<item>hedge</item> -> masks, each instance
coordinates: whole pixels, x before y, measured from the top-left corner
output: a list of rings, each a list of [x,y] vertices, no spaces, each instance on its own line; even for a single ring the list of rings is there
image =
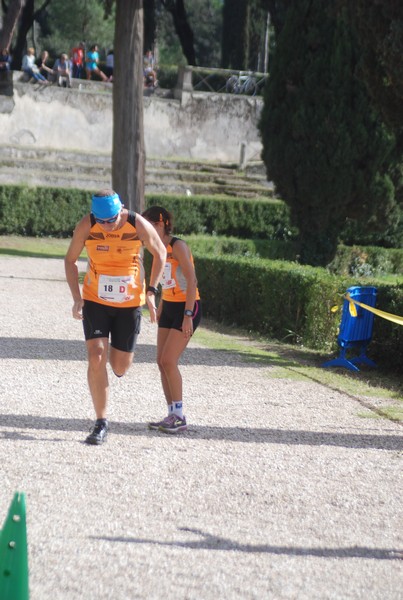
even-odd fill
[[[350,285],[375,285],[378,290],[377,307],[392,314],[403,315],[403,285],[387,285],[375,279],[352,279],[349,275],[337,276],[324,269],[302,266],[294,262],[276,261],[257,257],[220,255],[214,249],[197,248],[195,243],[193,250],[205,312],[216,319],[246,327],[254,331],[283,340],[300,342],[309,347],[327,351],[336,350],[337,329],[341,314],[331,312],[331,307],[341,303],[344,292]],[[237,230],[237,223],[245,236],[259,239],[242,241],[243,249],[253,246],[257,252],[262,253],[266,242],[259,238],[265,229],[265,236],[273,242],[284,236],[285,227],[281,217],[287,214],[284,203],[279,202],[195,197],[187,198],[147,195],[147,205],[161,203],[178,216],[176,230],[184,234],[206,229],[229,233]],[[48,235],[60,237],[70,237],[76,223],[90,208],[91,195],[88,191],[53,188],[30,188],[23,186],[0,186],[0,234],[20,234],[34,236]],[[401,373],[403,362],[403,328],[376,317],[373,339],[370,345],[370,355],[381,364]],[[386,254],[378,249],[372,249],[372,255],[395,264],[395,269],[401,269],[401,255],[398,251]],[[231,240],[229,244],[234,248],[238,245]]]
[[[353,285],[374,285],[377,289],[377,307],[386,312],[403,316],[403,285],[388,285],[375,279],[359,280],[331,274],[324,269],[304,266],[284,261],[273,261],[265,259],[224,256],[207,256],[194,253],[201,296],[205,312],[217,320],[242,326],[253,331],[284,341],[300,343],[307,347],[327,352],[337,351],[337,335],[342,311],[332,312],[332,307],[342,305],[346,289]],[[367,353],[383,367],[399,372],[403,371],[403,327],[376,316],[374,323],[373,339]]]
[[[251,199],[229,198],[225,196],[184,196],[161,194],[146,194],[146,206],[157,205],[163,206],[175,216],[175,230],[183,234],[204,233],[233,236],[240,238],[275,239],[281,240],[290,239],[296,234],[296,230],[291,227],[288,208],[282,201],[267,199]]]
[[[279,260],[298,261],[298,247],[296,242],[281,240],[244,239],[233,237],[191,234],[183,236],[193,250],[201,254],[214,254],[218,255],[229,254],[240,256],[258,257]],[[403,275],[403,249],[372,247],[346,246],[339,244],[334,260],[326,268],[334,274],[357,277],[377,277],[387,274]]]
[[[377,287],[377,307],[383,311],[403,316],[403,285],[388,285],[376,279],[359,280],[332,274],[325,269],[299,265],[293,262],[226,255],[201,254],[192,247],[203,306],[203,313],[220,322],[243,327],[256,333],[290,343],[296,343],[328,353],[338,352],[337,337],[341,316],[341,309],[347,288],[356,285],[372,285]],[[374,323],[374,330],[368,353],[381,367],[399,373],[403,370],[403,327],[376,316]],[[145,256],[146,272],[150,270],[151,256],[147,251]],[[333,307],[340,308],[334,313]]]

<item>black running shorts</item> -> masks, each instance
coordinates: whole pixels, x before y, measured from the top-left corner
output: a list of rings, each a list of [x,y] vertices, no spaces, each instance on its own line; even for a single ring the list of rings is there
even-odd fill
[[[85,339],[87,340],[106,337],[110,336],[111,344],[115,349],[127,352],[134,352],[139,332],[140,334],[141,316],[142,312],[140,307],[113,307],[85,300],[83,310],[83,324]]]
[[[182,325],[185,307],[185,302],[172,302],[163,300],[162,312],[158,324],[160,328],[176,329],[182,332]],[[202,314],[200,300],[196,300],[193,311],[193,331],[196,330],[200,322]]]

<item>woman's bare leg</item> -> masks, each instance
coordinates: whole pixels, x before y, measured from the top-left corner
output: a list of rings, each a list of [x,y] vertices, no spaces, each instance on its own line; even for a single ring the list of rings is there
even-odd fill
[[[169,404],[173,402],[182,400],[182,377],[178,367],[179,358],[185,349],[189,341],[182,332],[175,329],[167,329],[159,328],[159,336],[161,331],[169,332],[161,335],[162,339],[158,338],[158,351],[157,360],[161,375],[161,379],[165,395]]]

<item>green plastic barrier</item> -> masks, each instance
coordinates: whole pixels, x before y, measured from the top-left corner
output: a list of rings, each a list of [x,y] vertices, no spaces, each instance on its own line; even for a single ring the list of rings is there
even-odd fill
[[[0,530],[0,596],[1,600],[29,600],[28,569],[27,536],[25,494],[16,492],[10,506],[9,511],[2,530]]]

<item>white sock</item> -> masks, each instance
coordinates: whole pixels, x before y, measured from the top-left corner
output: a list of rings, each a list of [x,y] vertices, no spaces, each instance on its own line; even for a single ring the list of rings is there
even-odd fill
[[[173,414],[174,414],[180,418],[183,419],[183,405],[182,401],[174,401],[172,407],[173,405]]]
[[[171,416],[173,414],[174,404],[168,404],[168,416]]]

